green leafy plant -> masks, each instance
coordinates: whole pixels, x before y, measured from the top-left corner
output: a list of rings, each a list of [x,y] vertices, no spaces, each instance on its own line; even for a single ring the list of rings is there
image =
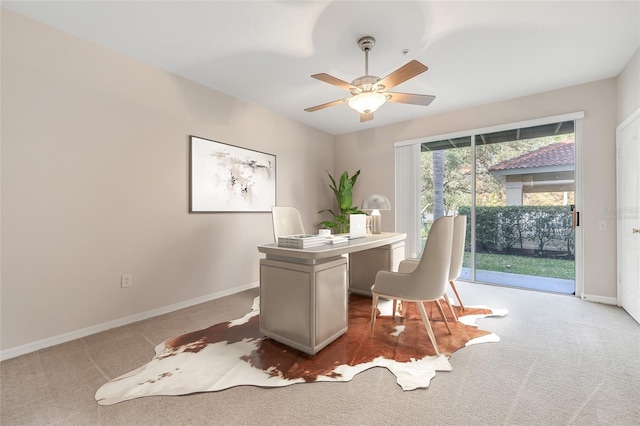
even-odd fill
[[[351,214],[366,214],[356,206],[352,206],[352,194],[353,188],[360,173],[359,169],[353,176],[349,177],[347,171],[343,172],[337,185],[335,180],[327,170],[331,182],[330,187],[335,195],[339,209],[339,214],[331,210],[327,209],[319,211],[318,213],[329,212],[333,217],[333,221],[324,221],[319,224],[324,228],[330,228],[337,234],[349,232],[349,223]]]

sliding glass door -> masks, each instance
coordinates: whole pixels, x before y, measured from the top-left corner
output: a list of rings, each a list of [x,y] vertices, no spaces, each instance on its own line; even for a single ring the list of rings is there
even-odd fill
[[[466,252],[461,279],[564,293],[575,293],[575,235],[572,220],[572,207],[575,203],[575,143],[574,120],[440,139],[420,143],[420,169],[416,177],[419,181],[419,223],[411,232],[419,232],[420,252],[424,245],[431,225],[439,216],[463,214],[468,216]]]

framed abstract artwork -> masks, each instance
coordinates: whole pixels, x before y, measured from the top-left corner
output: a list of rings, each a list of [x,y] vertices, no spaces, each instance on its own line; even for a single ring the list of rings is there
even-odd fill
[[[194,213],[203,212],[270,212],[272,207],[276,204],[276,155],[269,154],[222,143],[190,135],[190,212]]]

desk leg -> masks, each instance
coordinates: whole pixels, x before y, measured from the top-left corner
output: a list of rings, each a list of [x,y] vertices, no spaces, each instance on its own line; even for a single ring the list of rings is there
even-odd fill
[[[260,330],[265,336],[309,354],[313,355],[346,332],[348,310],[346,258],[341,258],[318,264],[299,264],[269,259],[260,259]]]
[[[371,296],[371,287],[374,283],[377,272],[381,270],[393,271],[397,271],[399,264],[404,258],[404,241],[393,244],[349,254],[349,292]]]

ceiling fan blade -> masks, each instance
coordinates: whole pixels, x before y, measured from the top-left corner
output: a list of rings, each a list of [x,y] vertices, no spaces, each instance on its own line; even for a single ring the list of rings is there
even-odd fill
[[[313,112],[322,109],[341,104],[347,102],[349,98],[344,98],[346,99],[342,99],[333,101],[323,104],[318,105],[304,109],[308,112]]]
[[[364,122],[372,120],[374,118],[374,114],[372,112],[370,113],[361,113],[360,116],[360,122]]]
[[[332,85],[336,86],[349,91],[352,89],[358,89],[349,83],[332,76],[325,73],[320,73],[311,76],[311,77]]]
[[[379,85],[384,85],[386,91],[387,90],[400,84],[428,70],[428,67],[419,62],[414,59],[385,77],[376,84]]]
[[[430,105],[435,98],[435,96],[429,95],[420,95],[416,94],[398,93],[390,92],[386,93],[388,102],[403,103],[419,105],[426,106]]]

